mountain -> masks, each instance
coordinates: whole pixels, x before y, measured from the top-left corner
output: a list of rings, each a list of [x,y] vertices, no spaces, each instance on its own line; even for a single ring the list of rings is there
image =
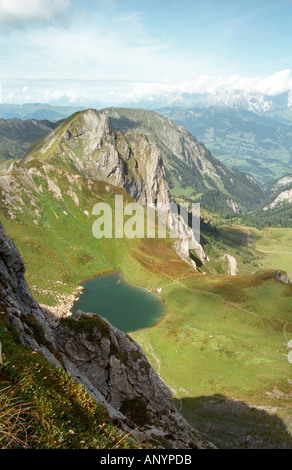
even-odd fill
[[[241,222],[247,226],[254,226],[260,229],[264,227],[292,227],[292,175],[286,175],[284,177],[271,181],[262,187],[263,195],[263,202],[251,213],[244,215]]]
[[[0,118],[6,119],[17,118],[24,120],[34,119],[38,120],[59,121],[66,118],[75,112],[83,109],[82,107],[64,106],[53,106],[49,104],[39,103],[27,103],[22,105],[14,104],[0,104]]]
[[[35,158],[65,167],[70,168],[74,167],[77,171],[89,178],[107,181],[119,187],[124,187],[132,198],[145,205],[154,202],[162,207],[169,204],[168,188],[165,179],[165,172],[162,159],[158,148],[149,142],[146,136],[142,135],[136,136],[125,135],[112,129],[105,114],[94,110],[87,111],[75,114],[62,123],[58,128],[32,147],[23,160],[29,162]]]
[[[89,419],[86,410],[96,410],[70,379],[80,380],[109,410],[113,409],[126,417],[127,421],[114,414],[115,424],[120,421],[131,429],[142,426],[142,439],[150,432],[154,441],[164,448],[177,443],[192,444],[189,427],[179,423],[168,392],[153,374],[137,344],[141,346],[152,366],[177,398],[176,405],[194,429],[202,429],[205,440],[214,442],[217,447],[245,447],[286,448],[292,445],[289,430],[291,426],[290,365],[287,359],[287,343],[291,335],[291,285],[279,281],[279,268],[254,273],[259,255],[252,247],[248,247],[245,229],[228,242],[228,226],[220,238],[220,231],[202,223],[204,248],[211,261],[204,264],[196,258],[197,270],[178,255],[171,239],[133,238],[94,238],[92,228],[96,218],[91,211],[98,202],[108,203],[114,213],[116,195],[122,195],[126,203],[135,201],[129,194],[142,201],[170,200],[164,172],[167,160],[160,148],[170,149],[170,164],[179,128],[164,118],[157,117],[173,129],[175,141],[160,138],[156,137],[157,144],[152,141],[153,130],[141,135],[133,119],[126,121],[128,131],[122,132],[112,128],[116,118],[121,126],[120,114],[109,117],[104,113],[91,110],[72,116],[34,146],[22,162],[17,162],[9,172],[0,178],[0,217],[7,234],[17,245],[27,267],[25,278],[34,297],[41,307],[31,308],[31,298],[23,287],[23,265],[16,256],[10,254],[10,243],[0,231],[5,246],[0,251],[4,262],[0,267],[1,312],[9,316],[9,322],[0,323],[0,339],[7,362],[0,370],[17,383],[24,384],[24,392],[40,406],[42,412],[50,406],[52,411],[49,417],[58,443],[60,426],[67,438],[62,445],[75,447],[83,440],[80,435]],[[78,321],[71,318],[71,311],[81,280],[119,271],[132,283],[160,296],[166,312],[155,326],[124,336],[105,321],[83,314]],[[247,258],[249,265],[245,266],[244,275],[232,276],[224,273],[224,253],[239,256],[239,270]],[[61,365],[63,369],[48,369],[40,357],[15,342],[20,334],[23,340]],[[56,411],[67,419],[56,425]],[[182,148],[188,149],[183,140],[186,130],[179,133]],[[82,416],[76,426],[74,416]],[[195,435],[195,445],[203,441]],[[71,379],[64,373],[62,361]],[[97,425],[106,418],[102,414]],[[148,163],[153,170],[147,174]],[[82,401],[85,411],[79,411]],[[195,146],[196,142],[190,139],[189,144]]]
[[[210,106],[204,109],[196,108],[190,109],[178,108],[164,108],[159,110],[160,113],[178,124],[183,125],[191,134],[195,136],[207,146],[215,157],[228,166],[251,174],[260,185],[285,175],[292,167],[292,124],[286,124],[265,114],[260,114],[250,111],[229,107]]]
[[[26,121],[16,118],[11,119],[0,119],[0,165],[2,161],[2,166],[9,165],[11,160],[21,159],[28,149],[37,141],[57,127],[61,122],[54,123],[45,120],[39,121],[32,119]]]
[[[171,195],[175,197],[194,198],[209,208],[234,213],[254,208],[261,200],[261,191],[249,175],[233,170],[222,164],[212,156],[208,149],[181,126],[177,126],[157,113],[150,111],[109,108],[103,111],[109,120],[107,125],[112,128],[111,133],[118,132],[126,134],[126,138],[136,139],[136,151],[138,151],[137,142],[143,134],[156,147],[161,154]],[[2,140],[0,147],[0,169],[3,173],[9,168],[12,159],[21,158],[28,149],[30,156],[34,156],[48,139],[44,139],[30,149],[30,146],[39,139],[58,127],[55,134],[51,135],[53,139],[62,140],[59,134],[70,126],[76,126],[78,119],[82,120],[83,112],[70,116],[62,127],[62,121],[53,123],[48,121],[38,121],[34,119],[23,121],[19,119],[0,120],[0,133]],[[128,146],[123,141],[124,137],[120,137],[117,152],[121,154],[119,158],[119,169],[114,170],[111,179],[112,183],[120,185],[127,171],[125,186],[131,186],[135,179],[135,187],[130,195],[141,192],[141,179],[137,171],[128,149],[129,155],[123,155],[122,145]],[[96,149],[83,148],[81,143],[83,131],[79,134],[73,131],[67,141],[69,147],[73,143],[80,145],[79,154],[84,153],[86,163],[81,165],[82,169],[87,175],[102,178],[108,176],[95,168],[94,153]],[[85,132],[90,132],[90,125],[94,127],[94,118],[92,123],[86,124]],[[110,138],[112,150],[114,149],[116,136]],[[53,156],[47,151],[48,159]],[[139,151],[143,153],[143,143]],[[134,171],[135,175],[130,175]]]
[[[285,200],[289,202],[289,187],[284,194],[276,194],[275,199],[271,199],[278,186],[285,186],[285,177],[266,185],[261,190],[250,175],[229,168],[215,159],[207,149],[183,127],[152,111],[108,108],[101,112],[90,110],[76,113],[60,123],[51,123],[47,121],[0,120],[0,129],[2,133],[2,149],[11,147],[21,155],[27,146],[40,135],[45,136],[30,147],[24,159],[28,161],[37,158],[68,168],[73,168],[90,178],[109,180],[113,184],[126,189],[133,198],[143,204],[154,202],[166,207],[170,205],[170,197],[181,197],[199,202],[207,209],[238,214],[247,210],[254,210],[258,207],[266,207],[273,208]],[[249,113],[216,108],[203,111],[209,118],[225,127],[234,125],[239,130],[244,119],[246,132],[252,128],[264,137],[273,127],[266,128],[267,120],[271,127],[273,121],[257,117]],[[180,123],[189,117],[193,131],[199,133],[199,126],[204,127],[204,121],[197,118],[202,114],[193,110],[169,109],[162,112],[173,115]],[[262,120],[262,127],[254,125],[254,120]],[[18,147],[11,144],[13,139],[18,141]],[[198,128],[194,128],[194,116],[197,120]],[[9,165],[11,159],[7,158],[4,164]],[[269,189],[274,186],[274,190],[270,194]],[[98,165],[96,159],[97,155],[99,159]],[[238,121],[233,118],[237,115]]]
[[[201,195],[202,202],[232,212],[254,208],[261,200],[261,190],[251,176],[227,167],[214,158],[208,150],[184,128],[173,123],[168,119],[152,111],[121,109],[110,108],[99,112],[93,110],[77,113],[68,119],[55,131],[43,139],[29,150],[26,159],[38,158],[56,161],[63,165],[73,166],[88,176],[103,179],[107,178],[115,185],[131,188],[129,194],[139,201],[147,202],[147,194],[142,195],[140,171],[145,182],[157,175],[151,166],[154,153],[157,162],[163,163],[171,195],[196,198]],[[152,155],[145,154],[144,150],[149,143]],[[111,167],[104,172],[105,164],[110,159]],[[151,180],[145,189],[153,185]],[[102,146],[104,140],[108,142],[106,146]],[[107,156],[108,151],[111,156]],[[99,160],[97,165],[97,155]]]
[[[290,101],[290,93],[285,93],[274,96],[269,96],[259,92],[233,89],[225,89],[210,93],[197,93],[181,91],[180,89],[163,87],[156,91],[150,91],[148,95],[125,103],[126,107],[131,107],[149,109],[155,110],[167,107],[196,108],[203,109],[211,107],[226,107],[253,112],[258,115],[265,115],[268,117],[273,117],[288,124],[292,122],[292,109]]]
[[[144,205],[151,204],[166,212],[170,212],[170,206],[171,202],[163,157],[159,148],[154,142],[149,141],[148,136],[144,134],[123,133],[110,127],[106,114],[93,110],[88,110],[72,116],[65,121],[53,132],[33,146],[23,160],[29,162],[37,159],[70,169],[74,169],[89,178],[107,181],[114,185],[125,189],[134,200]],[[188,237],[188,228],[186,227],[185,237],[180,238],[177,243],[177,251],[183,259],[187,260],[189,256],[188,246],[184,242]],[[204,263],[207,258],[202,248],[195,240],[192,234],[194,248],[200,260]],[[189,260],[194,266],[196,262]]]
[[[198,203],[201,199],[202,204],[210,205],[218,209],[235,212],[252,208],[261,201],[261,190],[251,176],[229,168],[213,157],[209,150],[183,127],[174,123],[155,112],[142,110],[130,109],[110,108],[103,111],[109,118],[110,125],[115,129],[122,131],[129,135],[136,135],[143,134],[160,149],[166,169],[166,173],[171,195],[177,197],[195,198]]]

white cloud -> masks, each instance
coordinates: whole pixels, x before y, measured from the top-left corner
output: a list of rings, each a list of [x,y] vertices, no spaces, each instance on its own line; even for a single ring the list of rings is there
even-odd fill
[[[49,22],[51,20],[64,15],[71,5],[71,0],[0,0],[0,25],[9,28],[15,28],[22,27],[26,24]]]
[[[219,103],[224,99],[225,104],[239,103],[245,98],[252,98],[255,94],[262,103],[267,102],[266,96],[274,96],[288,92],[290,105],[292,106],[292,70],[284,70],[263,78],[252,78],[233,75],[225,78],[208,75],[202,75],[194,80],[177,81],[172,83],[166,80],[154,82],[146,81],[140,82],[136,80],[130,81],[104,79],[98,80],[76,79],[78,80],[30,79],[3,80],[2,101],[9,103],[38,102],[67,104],[87,106],[126,105],[147,101],[164,105],[180,104],[189,98],[185,94],[199,94],[206,95],[203,101],[207,103],[210,97],[210,104]]]
[[[73,104],[79,101],[85,100],[84,101],[88,100],[89,96],[85,93],[75,89],[56,89],[54,90],[46,90],[43,95],[41,101],[45,103],[47,103],[61,100],[66,101],[71,104]]]
[[[292,72],[289,68],[279,72],[264,79],[259,81],[256,86],[257,91],[270,96],[275,96],[286,92],[292,90]]]
[[[7,45],[8,50],[13,50],[13,61],[11,53],[0,61],[1,72],[10,78],[19,77],[19,70],[22,70],[21,79],[33,77],[40,79],[65,79],[69,78],[90,80],[97,79],[120,80],[151,80],[155,71],[161,68],[171,74],[173,70],[173,59],[164,56],[165,50],[162,45],[147,39],[141,27],[141,31],[135,30],[139,16],[131,15],[118,20],[114,19],[105,22],[102,17],[97,16],[94,23],[89,22],[85,27],[83,21],[71,24],[66,28],[51,27],[36,31],[32,28],[28,28],[23,35],[21,31],[13,36],[13,41],[6,37],[2,38],[2,43]]]
[[[288,92],[292,102],[292,69],[286,69],[264,78],[254,78],[242,77],[238,75],[233,75],[227,78],[217,77],[209,75],[203,75],[194,80],[182,81],[171,84],[163,82],[151,83],[139,83],[132,89],[130,93],[124,96],[124,99],[130,99],[137,102],[144,99],[152,100],[158,97],[170,98],[173,99],[180,96],[185,93],[191,93],[217,95],[228,92],[232,93],[238,91],[251,94],[255,93],[270,96],[276,96]]]

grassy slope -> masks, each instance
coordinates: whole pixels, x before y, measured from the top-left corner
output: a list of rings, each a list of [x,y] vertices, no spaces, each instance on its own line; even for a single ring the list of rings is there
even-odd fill
[[[241,248],[233,251],[238,258],[240,267],[240,273],[252,272],[252,265],[261,269],[272,269],[285,271],[292,276],[292,228],[283,228],[267,227],[260,230],[256,228],[235,225],[225,225],[221,223],[218,228],[221,239],[234,248],[236,246]],[[244,257],[248,259],[249,255],[253,255],[253,263],[244,264]]]
[[[217,394],[259,405],[275,407],[288,425],[291,406],[289,378],[291,374],[291,366],[285,357],[287,340],[292,339],[292,287],[275,281],[270,277],[245,275],[235,279],[227,276],[206,276],[195,273],[188,265],[182,262],[172,250],[170,241],[156,240],[95,240],[91,233],[92,224],[95,219],[84,214],[84,209],[90,213],[95,203],[101,201],[113,202],[114,195],[121,192],[113,187],[107,192],[105,183],[96,182],[89,191],[86,179],[80,176],[74,190],[79,199],[80,207],[76,206],[71,197],[65,194],[71,186],[63,172],[51,169],[50,177],[55,179],[62,191],[63,200],[58,200],[43,182],[43,193],[36,194],[40,211],[39,225],[34,225],[28,213],[29,203],[14,221],[9,218],[4,207],[0,206],[0,216],[9,236],[16,242],[27,266],[27,279],[37,300],[53,306],[63,294],[72,294],[81,279],[102,273],[119,270],[134,283],[154,290],[161,287],[167,315],[153,328],[133,334],[143,347],[153,365],[163,379],[173,390],[175,395],[184,400]],[[193,419],[194,406],[184,409],[188,419]],[[284,395],[277,399],[274,393],[274,386]]]
[[[141,448],[140,444],[128,440],[110,420],[106,410],[95,402],[81,386],[75,384],[68,374],[52,366],[41,356],[22,346],[14,329],[6,323],[2,313],[0,320],[0,335],[3,351],[3,362],[0,367],[0,449],[28,448],[51,449],[118,449]]]
[[[274,268],[277,266],[286,271],[292,276],[292,228],[268,228],[264,228],[260,233],[260,238],[254,239],[251,235],[251,243],[259,250],[261,250],[263,257],[261,264],[263,268]]]
[[[226,436],[226,429],[231,428],[230,446],[234,445],[234,434],[246,427],[249,433],[255,433],[253,406],[260,406],[277,413],[284,421],[271,420],[261,411],[257,417],[259,435],[266,428],[267,434],[261,439],[275,441],[276,437],[272,430],[276,427],[283,432],[283,439],[288,441],[285,426],[292,430],[291,395],[291,366],[287,360],[286,342],[292,339],[292,286],[279,283],[259,272],[256,276],[244,275],[235,279],[224,276],[190,277],[174,283],[162,291],[163,299],[169,314],[154,328],[135,333],[134,337],[144,348],[153,364],[171,388],[187,418],[202,430],[208,420],[216,422],[214,436],[211,431],[212,425],[206,426],[206,430],[218,446],[226,445],[217,436],[221,432]],[[254,254],[258,266],[263,268],[289,270],[291,262],[287,255],[275,255],[257,252],[253,246],[289,251],[291,244],[291,229],[268,229],[261,232],[249,228],[251,248],[247,246],[247,227],[219,225],[217,234],[209,242],[220,240],[230,243],[231,251],[237,246],[235,255],[239,262],[240,272],[252,272],[254,263],[245,264],[246,254]],[[222,396],[232,400],[242,400],[249,405],[243,412],[235,413],[232,423],[233,402],[229,402],[221,412],[217,410]],[[215,407],[209,404],[215,402]]]
[[[157,240],[95,239],[92,234],[92,225],[97,217],[90,215],[95,204],[99,202],[109,202],[113,207],[115,194],[123,194],[125,202],[131,200],[125,191],[102,182],[96,182],[89,188],[86,178],[76,175],[79,181],[73,184],[68,182],[65,171],[56,172],[52,166],[46,176],[56,180],[64,196],[62,200],[57,199],[40,176],[36,176],[34,180],[37,186],[41,183],[43,191],[38,193],[31,191],[40,210],[39,219],[34,213],[28,214],[31,209],[28,203],[22,213],[15,211],[16,218],[11,220],[3,204],[0,208],[1,219],[9,236],[16,242],[27,266],[27,272],[26,276],[35,296],[38,301],[54,305],[54,301],[49,295],[43,294],[37,291],[50,290],[64,294],[71,293],[82,279],[99,274],[116,270],[120,270],[132,281],[151,288],[158,287],[169,282],[169,276],[179,277],[192,272],[192,268],[181,261],[171,248],[171,241]],[[73,189],[79,200],[79,206],[76,206],[71,197],[66,192]],[[28,202],[28,195],[24,186],[20,193],[23,202]],[[26,167],[33,167],[35,163],[31,162]],[[152,266],[151,274],[148,269],[148,265]],[[18,177],[17,170],[14,174]],[[37,286],[37,290],[32,287]],[[87,216],[84,211],[88,212]]]

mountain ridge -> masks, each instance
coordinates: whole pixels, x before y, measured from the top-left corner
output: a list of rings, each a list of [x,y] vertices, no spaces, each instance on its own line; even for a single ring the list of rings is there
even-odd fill
[[[44,136],[28,149],[22,161],[35,158],[55,160],[57,165],[65,165],[91,177],[107,180],[112,183],[126,188],[130,195],[144,204],[158,202],[165,207],[169,206],[170,199],[179,197],[194,202],[200,202],[203,208],[236,215],[271,204],[267,189],[269,185],[259,188],[254,179],[249,175],[227,167],[212,156],[209,150],[182,126],[174,123],[156,112],[137,109],[108,108],[102,111],[88,110],[78,112],[59,123],[40,122],[32,120],[23,122],[16,120],[0,122],[13,129],[14,124],[37,127]],[[161,193],[153,191],[153,187],[162,188],[165,178],[168,184]],[[8,159],[8,168],[14,160]],[[152,169],[150,163],[156,161]],[[100,125],[100,136],[97,130]]]
[[[167,178],[172,196],[198,196],[201,192],[214,191],[226,195],[225,206],[231,210],[227,201],[231,199],[244,210],[253,206],[256,200],[261,200],[261,192],[252,177],[243,173],[228,168],[213,157],[208,149],[201,143],[182,126],[178,126],[174,123],[153,111],[118,108],[111,108],[103,110],[110,118],[112,127],[125,130],[130,134],[145,132],[151,140],[161,149],[167,173]]]

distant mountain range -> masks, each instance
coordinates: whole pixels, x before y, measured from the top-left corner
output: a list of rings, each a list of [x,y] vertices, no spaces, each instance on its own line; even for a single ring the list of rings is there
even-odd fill
[[[24,121],[17,118],[11,119],[0,119],[0,172],[8,169],[12,161],[20,159],[33,144],[58,126],[61,122],[52,122],[45,120],[39,121],[35,119],[32,119]]]
[[[290,95],[286,93],[276,96],[269,96],[259,93],[249,92],[237,90],[224,91],[210,94],[186,93],[175,91],[159,90],[159,92],[151,94],[148,98],[138,99],[134,104],[131,102],[126,105],[130,107],[141,107],[145,109],[158,109],[168,107],[196,108],[203,109],[215,106],[225,107],[254,112],[256,114],[276,118],[289,124],[292,120],[292,107],[290,103]]]
[[[123,102],[117,102],[115,106],[133,108],[140,108],[154,110],[169,107],[196,108],[203,109],[215,106],[233,108],[252,112],[256,114],[274,118],[288,124],[292,122],[292,103],[289,93],[284,93],[277,96],[268,96],[260,93],[248,92],[241,90],[226,90],[214,93],[188,93],[166,88],[151,92],[146,96],[125,96]],[[43,120],[45,119],[53,121],[62,119],[71,115],[75,112],[91,108],[99,109],[108,107],[108,102],[96,102],[88,101],[83,103],[79,102],[74,105],[68,103],[61,98],[60,100],[47,103],[5,104],[0,104],[0,117],[5,119],[17,117],[23,119],[36,119]]]
[[[63,106],[54,106],[49,104],[37,103],[28,103],[23,105],[13,104],[0,104],[0,118],[4,119],[17,118],[24,120],[28,120],[33,119],[39,120],[58,121],[68,117],[75,112],[86,108],[81,107]]]
[[[157,111],[173,121],[186,127],[190,133],[206,145],[213,155],[226,165],[251,174],[259,184],[264,184],[274,179],[279,178],[292,171],[292,122],[288,124],[284,120],[268,117],[268,113],[258,114],[252,111],[228,107],[212,106],[204,109],[198,108],[187,109],[179,107],[173,108],[163,108]]]

